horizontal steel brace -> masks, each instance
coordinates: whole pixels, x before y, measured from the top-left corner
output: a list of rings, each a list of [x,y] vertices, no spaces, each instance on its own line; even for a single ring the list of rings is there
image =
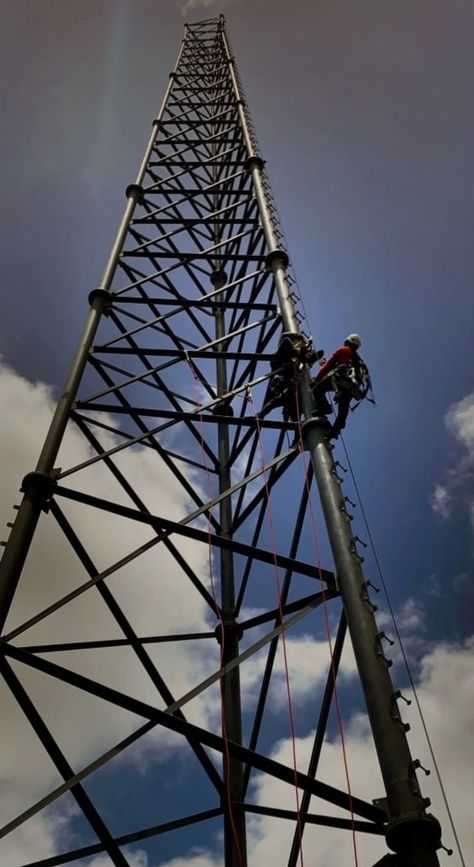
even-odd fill
[[[188,173],[183,171],[169,177],[164,178],[147,188],[146,193],[169,195],[180,195],[185,196],[188,200],[196,197],[203,196],[210,198],[210,195],[219,195],[220,199],[230,196],[231,194],[241,196],[248,195],[249,190],[249,186],[240,186],[234,187],[225,185],[229,180],[241,177],[245,174],[243,170],[234,174],[229,178],[224,177],[205,187],[185,187],[181,185],[172,185],[174,180]],[[173,186],[165,187],[166,183]]]
[[[351,831],[363,832],[375,835],[384,835],[387,827],[383,824],[346,819],[317,814],[306,814],[305,821],[310,824],[343,829]],[[247,812],[260,815],[265,815],[289,820],[295,822],[299,822],[299,814],[295,811],[257,805],[252,805],[243,803],[241,806]]]
[[[204,168],[207,166],[212,166],[212,167],[225,165],[226,166],[241,166],[245,163],[245,159],[235,160],[222,160],[226,153],[232,152],[233,149],[227,151],[223,151],[221,157],[217,158],[202,160],[191,160],[187,159],[183,160],[166,160],[166,166],[180,166],[186,169],[199,168]],[[161,161],[149,163],[150,167],[161,165]],[[136,218],[134,218],[134,222],[137,222]]]
[[[215,308],[224,310],[233,309],[271,310],[275,317],[278,312],[278,308],[276,304],[272,303],[242,302],[234,302],[218,301],[210,299],[183,300],[183,298],[176,299],[166,298],[153,298],[149,297],[145,298],[140,297],[134,298],[118,296],[118,301],[124,305],[129,303],[142,304],[151,304],[156,303],[162,306],[177,307],[179,312],[192,308],[201,309],[210,308],[211,310]],[[153,320],[153,323],[159,322],[162,317]],[[116,304],[113,309],[118,309]]]
[[[264,361],[272,361],[275,357],[274,353],[246,352],[227,351],[223,352],[214,350],[198,349],[181,350],[175,349],[159,349],[152,347],[140,348],[139,352],[132,347],[117,347],[96,345],[90,350],[94,353],[131,355],[141,354],[150,356],[180,358],[187,359],[187,357],[194,358],[206,358],[215,359],[219,358]],[[276,317],[269,317],[266,321],[271,321]]]
[[[147,225],[178,224],[185,229],[189,227],[198,226],[202,224],[211,225],[216,224],[221,225],[226,221],[222,218],[213,216],[193,217],[193,218],[181,216],[161,218],[155,220],[153,212],[143,217],[135,218],[132,225]],[[259,218],[234,218],[230,217],[229,222],[236,225],[241,225],[252,226],[253,228],[260,227]],[[237,203],[239,206],[244,203]]]
[[[211,251],[182,253],[177,252],[149,251],[143,250],[133,251],[127,250],[123,252],[122,257],[127,258],[141,258],[170,259],[178,260],[182,264],[188,264],[196,259],[213,260],[216,256],[216,249],[212,249]],[[262,254],[247,254],[243,252],[238,254],[222,253],[218,253],[218,255],[224,257],[226,261],[241,261],[246,262],[265,261],[267,254],[265,250]]]
[[[261,419],[255,416],[241,417],[236,416],[214,415],[210,413],[186,412],[181,412],[169,410],[160,410],[147,407],[127,407],[103,403],[90,404],[78,402],[75,408],[86,410],[124,415],[138,415],[146,417],[172,419],[178,421],[190,421],[217,424],[225,423],[229,425],[244,427],[279,429],[283,428],[297,432],[298,428],[297,422],[277,421],[272,421],[265,418]]]
[[[94,649],[117,647],[130,646],[130,640],[126,638],[122,639],[113,639],[95,640],[79,642],[64,642],[56,644],[30,645],[21,646],[21,649],[33,653],[60,652],[65,652],[73,650]],[[155,636],[137,636],[136,641],[141,644],[145,644],[164,643],[182,641],[215,638],[215,631],[210,632],[192,633],[185,633]],[[306,600],[306,599],[301,602],[301,608]],[[311,600],[314,595],[312,596],[306,598]],[[284,613],[289,608],[287,606]]]

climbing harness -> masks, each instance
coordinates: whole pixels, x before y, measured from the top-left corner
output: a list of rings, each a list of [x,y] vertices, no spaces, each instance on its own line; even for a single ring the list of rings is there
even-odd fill
[[[311,366],[324,355],[323,350],[314,350],[312,338],[304,335],[284,332],[281,337],[274,357],[271,362],[272,374],[262,408],[262,415],[278,406],[282,406],[284,420],[296,421],[296,407],[294,395],[299,383],[299,379],[306,366]]]

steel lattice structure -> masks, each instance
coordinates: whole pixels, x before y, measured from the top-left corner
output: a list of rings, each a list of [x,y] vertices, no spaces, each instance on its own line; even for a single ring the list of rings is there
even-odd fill
[[[245,815],[259,813],[292,824],[290,847],[280,863],[295,865],[306,825],[386,836],[393,854],[382,861],[395,865],[436,865],[439,825],[425,810],[378,633],[330,446],[324,437],[325,420],[315,415],[309,383],[304,322],[265,172],[222,17],[189,25],[136,181],[128,187],[126,209],[100,285],[89,295],[92,310],[37,466],[23,481],[23,497],[1,563],[2,677],[56,771],[60,782],[5,826],[1,834],[12,833],[40,810],[72,796],[88,829],[91,842],[36,861],[34,867],[87,862],[87,858],[104,852],[116,867],[127,865],[126,846],[188,829],[200,829],[197,836],[223,828],[225,865],[246,865]],[[315,736],[306,774],[271,758],[269,697],[281,635],[303,618],[311,631],[323,604],[340,618],[331,665],[328,659],[325,686],[315,693]],[[347,623],[351,633],[388,799],[376,805],[320,780],[318,770]],[[185,758],[196,792],[194,807],[171,816],[162,810],[157,792],[154,824],[111,831],[107,811],[95,802],[89,783],[111,768],[108,785],[129,787],[116,760],[153,735],[156,750],[168,734]],[[25,674],[34,672],[92,701],[100,725],[99,704],[133,718],[122,738],[79,765],[60,742],[54,722],[30,693]],[[292,349],[304,428],[277,413],[258,417],[283,334]],[[40,533],[56,534],[71,566],[61,567],[62,593],[50,598],[47,591],[58,549],[51,543],[43,573],[34,577],[46,589],[26,616],[16,613],[16,603]],[[304,541],[316,477],[338,574],[319,566]],[[248,793],[258,772],[300,788],[299,812],[255,805]],[[120,688],[101,679],[101,659],[126,652],[146,678],[146,691],[137,697],[128,681]],[[184,694],[168,648],[203,650],[204,665]],[[109,631],[90,637],[74,606],[93,595],[111,622]],[[241,670],[255,654],[263,660],[261,681],[253,702],[241,709]],[[176,584],[207,628],[195,629],[183,601],[183,629],[170,633],[165,623],[176,622],[176,598],[165,600]],[[148,595],[132,590],[159,626],[144,635],[127,596],[127,580],[139,589],[144,578]],[[69,610],[78,630],[55,642],[49,641],[50,624]],[[209,693],[222,710],[222,719],[204,716],[202,702]],[[80,654],[97,661],[97,678],[81,672]],[[327,813],[312,810],[311,799],[328,804]],[[100,528],[101,547],[87,539]],[[275,596],[275,572],[281,585]]]

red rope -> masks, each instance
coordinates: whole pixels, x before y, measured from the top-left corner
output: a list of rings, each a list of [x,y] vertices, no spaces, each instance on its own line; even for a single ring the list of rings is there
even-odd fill
[[[231,760],[224,702],[223,697],[223,674],[219,681],[221,697],[221,725],[224,744],[224,769],[226,781],[226,796],[229,818],[240,867],[245,867],[235,822],[232,798],[232,785]],[[208,565],[212,596],[220,627],[220,668],[223,668],[225,656],[225,628],[221,608],[218,602],[215,587],[212,562],[211,519],[212,509],[208,510]],[[205,469],[208,501],[212,501],[212,483],[204,443],[204,425],[198,391],[199,379],[189,358],[188,364],[192,372],[199,409],[197,413],[200,419],[199,432],[202,459]]]
[[[334,688],[334,701],[338,726],[340,734],[344,768],[346,780],[351,818],[354,859],[356,867],[359,867],[355,829],[355,821],[345,738],[343,721],[337,688],[332,639],[330,625],[327,598],[325,588],[325,583],[322,577],[321,565],[321,553],[315,513],[310,495],[310,488],[308,480],[307,465],[304,446],[299,403],[298,383],[295,381],[295,397],[300,448],[303,458],[304,476],[311,521],[313,541],[319,573],[326,632],[330,655],[330,665]]]
[[[292,753],[295,784],[295,795],[298,833],[300,845],[300,855],[301,867],[304,867],[299,793],[297,779],[296,737],[291,694],[285,632],[283,628],[281,633],[282,643],[288,707],[289,724],[292,746]],[[284,619],[279,569],[276,558],[277,553],[276,536],[273,519],[269,486],[266,472],[263,473],[266,497],[268,521],[274,560],[274,566],[275,584],[281,625]],[[259,447],[261,457],[262,467],[265,467],[265,458],[264,454],[260,421],[255,406],[250,388],[248,388],[248,396],[253,408],[256,422]]]

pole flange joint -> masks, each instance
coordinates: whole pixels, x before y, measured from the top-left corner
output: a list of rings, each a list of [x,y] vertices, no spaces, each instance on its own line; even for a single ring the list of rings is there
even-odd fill
[[[102,288],[96,288],[89,293],[88,300],[91,307],[93,307],[95,301],[99,300],[102,302],[102,306],[107,309],[111,306],[113,298],[112,293]]]
[[[302,422],[301,427],[301,441],[305,450],[309,449],[308,442],[308,436],[312,429],[316,429],[321,430],[323,434],[327,434],[331,428],[331,424],[325,416],[321,415],[315,415]],[[330,440],[324,439],[323,441],[330,450],[331,448]]]
[[[267,269],[271,270],[273,264],[282,264],[285,268],[288,267],[289,262],[289,258],[287,253],[281,248],[278,248],[269,252],[265,259],[265,265]]]
[[[247,172],[251,173],[254,168],[258,169],[259,171],[263,170],[265,163],[263,159],[255,154],[250,156],[245,160],[244,167]],[[239,102],[243,104],[243,100]]]
[[[132,183],[127,186],[125,191],[127,199],[134,197],[137,202],[142,202],[144,195],[144,191],[142,186],[138,184]]]
[[[48,473],[43,471],[35,470],[26,474],[22,481],[21,487],[21,491],[27,495],[31,495],[37,497],[42,503],[44,509],[52,496],[56,483],[55,477]]]
[[[211,410],[212,415],[219,416],[227,416],[234,417],[234,412],[230,400],[224,399],[213,406]]]
[[[440,847],[441,841],[441,827],[439,821],[431,814],[426,814],[409,813],[392,820],[389,824],[387,829],[386,838],[387,845],[398,854],[402,854],[406,849],[408,841],[414,837],[423,838],[427,846],[432,847],[433,852]]]
[[[213,286],[217,286],[220,282],[223,286],[227,283],[228,279],[227,275],[224,269],[220,268],[213,271],[210,276],[210,281]]]
[[[328,432],[331,428],[331,424],[327,418],[327,417],[321,414],[312,416],[303,422],[301,426],[303,437],[313,428],[318,428],[324,431],[324,432]],[[326,444],[329,446],[329,442]]]
[[[232,619],[228,620],[225,619],[218,623],[215,629],[215,634],[218,644],[222,647],[222,631],[224,634],[224,645],[226,640],[236,637],[239,642],[243,636],[243,630],[241,626],[237,621]]]

